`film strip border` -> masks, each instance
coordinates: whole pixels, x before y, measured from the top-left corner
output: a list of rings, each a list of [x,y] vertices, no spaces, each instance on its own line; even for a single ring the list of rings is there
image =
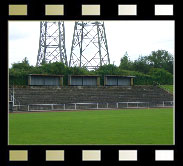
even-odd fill
[[[116,165],[128,162],[133,163],[133,165],[145,165],[152,162],[155,165],[165,165],[170,161],[174,166],[174,163],[178,163],[178,154],[183,154],[182,148],[176,150],[176,146],[114,146],[99,147],[93,146],[72,146],[68,147],[62,146],[17,146],[7,146],[5,154],[1,155],[0,160],[2,156],[6,158],[6,165],[34,165],[34,163],[41,165],[61,165],[71,165],[71,163],[79,164],[88,162],[97,165],[97,163],[107,164],[107,163]],[[147,2],[143,3],[134,1],[129,3],[126,1],[108,3],[97,3],[97,1],[89,2],[85,2],[81,3],[73,2],[73,7],[67,2],[58,1],[41,4],[41,2],[34,3],[23,1],[12,1],[8,2],[8,7],[7,11],[8,19],[53,19],[59,19],[63,18],[70,19],[86,18],[95,19],[101,18],[112,19],[125,19],[126,15],[128,19],[175,19],[175,5],[173,0],[168,2],[163,1],[163,3],[156,1],[158,3]]]
[[[67,0],[69,1],[60,0],[40,2],[26,1],[20,0],[22,1],[11,1],[9,0],[7,13],[10,19],[14,19],[16,16],[16,19],[175,19],[175,4],[174,0],[159,1],[155,0],[151,1],[142,1],[134,0],[130,1],[126,0],[121,1],[115,0],[111,2],[103,2],[102,0],[96,1],[97,0],[92,1],[86,0],[75,1]]]
[[[156,166],[171,165],[180,165],[182,160],[178,159],[180,152],[176,149],[170,146],[161,146],[163,145],[155,147],[151,146],[143,146],[139,147],[129,146],[105,146],[101,147],[93,146],[82,146],[84,147],[76,146],[41,146],[43,147],[37,146],[13,146],[9,147],[5,154],[0,157],[6,155],[6,165],[11,166],[22,165],[26,166],[39,165],[49,166],[58,165],[94,165],[92,164],[99,165],[132,165],[139,166],[152,165]]]
[[[115,154],[111,154],[111,158],[115,158],[116,161],[137,161],[141,160],[140,157],[140,150],[135,150],[129,149],[131,150],[117,150],[117,155]],[[82,150],[77,152],[80,154],[80,157],[77,157],[82,161],[102,161],[103,159],[103,157],[105,161],[107,156],[105,156],[106,152],[106,150],[103,155],[103,151],[99,150]],[[66,155],[68,155],[67,150],[44,150],[46,151],[42,151],[44,161],[62,161],[69,160],[69,156]],[[174,150],[156,150],[151,152],[154,153],[154,156],[151,156],[153,161],[174,161]],[[33,157],[30,155],[28,150],[9,150],[9,161],[13,162],[14,161],[29,161],[29,158]]]
[[[82,5],[81,6],[81,16],[100,16],[101,12],[101,5],[99,4],[84,4]],[[44,4],[45,12],[45,16],[62,16],[65,14],[64,11],[64,4],[46,4],[45,6]],[[137,8],[137,4],[119,4],[118,7],[118,16],[137,16],[138,14]],[[154,15],[157,16],[172,16],[174,15],[173,4],[155,4],[154,7]],[[26,4],[9,4],[9,16],[25,16],[29,15],[28,11],[28,7],[30,7]]]

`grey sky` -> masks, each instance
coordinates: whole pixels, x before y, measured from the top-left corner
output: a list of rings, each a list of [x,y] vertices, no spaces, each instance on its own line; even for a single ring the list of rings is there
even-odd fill
[[[137,59],[140,55],[144,56],[149,55],[151,51],[155,51],[159,49],[163,49],[168,51],[174,55],[174,21],[105,21],[105,26],[108,45],[111,63],[113,63],[118,66],[121,58],[125,53],[127,51],[130,59],[133,60]],[[38,21],[9,21],[9,65],[11,68],[11,64],[17,62],[21,62],[24,57],[27,57],[31,65],[35,65],[36,63],[39,44],[40,22]],[[65,21],[66,50],[67,54],[68,60],[70,59],[70,53],[73,34],[74,28],[74,21]]]

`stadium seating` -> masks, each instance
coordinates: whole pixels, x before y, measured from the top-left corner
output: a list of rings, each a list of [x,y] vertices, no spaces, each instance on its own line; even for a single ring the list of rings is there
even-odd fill
[[[108,103],[115,102],[151,102],[172,101],[173,99],[173,95],[165,91],[157,86],[123,86],[119,87],[115,86],[104,86],[98,87],[74,86],[52,87],[27,86],[25,87],[15,87],[14,90],[15,98],[19,101],[21,105],[36,104],[54,104],[77,103],[85,103],[89,102],[97,103],[110,102]]]

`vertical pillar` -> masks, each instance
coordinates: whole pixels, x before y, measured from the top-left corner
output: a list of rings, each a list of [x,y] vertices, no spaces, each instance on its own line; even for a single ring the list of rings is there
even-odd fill
[[[71,76],[69,74],[68,79],[68,84],[70,87],[71,83]]]
[[[97,76],[97,86],[100,86],[100,76]]]
[[[60,86],[63,86],[63,76],[60,76]]]
[[[53,104],[51,104],[51,110],[53,110]]]
[[[118,110],[118,103],[116,103],[117,108]]]
[[[134,84],[134,80],[135,79],[131,78],[131,86],[135,85]]]
[[[104,76],[104,86],[106,86],[107,82],[107,76]]]
[[[31,83],[31,75],[29,75],[28,78],[28,84],[30,87]]]

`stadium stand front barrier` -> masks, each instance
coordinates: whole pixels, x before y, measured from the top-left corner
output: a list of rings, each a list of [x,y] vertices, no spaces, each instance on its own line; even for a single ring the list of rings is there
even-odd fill
[[[21,105],[18,107],[24,108],[23,111],[55,111],[74,110],[90,110],[111,109],[128,109],[132,108],[136,109],[145,108],[161,108],[173,107],[174,103],[173,101],[164,101],[162,102],[157,102],[159,103],[151,102],[125,102],[107,103],[75,103],[57,104],[37,104]]]

